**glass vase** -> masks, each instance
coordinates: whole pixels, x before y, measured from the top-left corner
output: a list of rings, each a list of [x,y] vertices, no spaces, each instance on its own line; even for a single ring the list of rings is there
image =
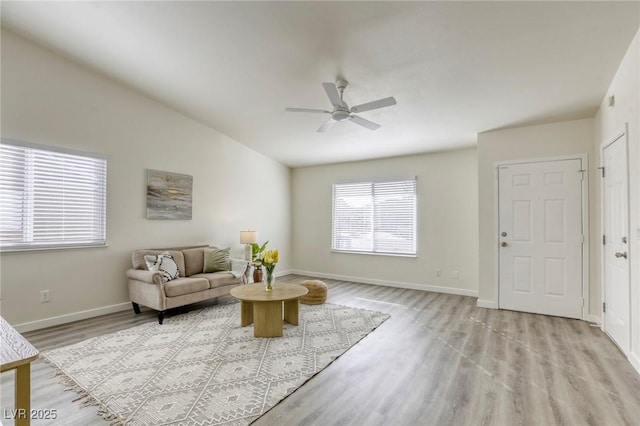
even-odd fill
[[[273,285],[275,278],[273,272],[268,269],[266,269],[265,285],[265,289],[269,292],[273,290]]]

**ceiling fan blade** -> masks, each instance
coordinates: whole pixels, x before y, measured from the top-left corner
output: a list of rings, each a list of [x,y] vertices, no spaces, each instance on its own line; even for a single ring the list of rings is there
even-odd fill
[[[332,118],[331,118],[320,127],[317,131],[318,132],[325,132],[332,128],[333,126],[337,121]]]
[[[290,112],[297,112],[316,113],[330,113],[330,111],[317,109],[296,108],[291,108],[287,107],[286,109],[285,107],[285,111]]]
[[[349,116],[349,120],[357,124],[367,128],[371,130],[376,130],[381,127],[380,125],[371,121],[365,119],[361,117],[354,115]]]
[[[397,103],[394,97],[385,98],[363,104],[352,107],[350,111],[357,113],[394,105]]]
[[[339,107],[343,104],[342,103],[341,99],[335,84],[327,82],[323,82],[322,85],[326,93],[330,100],[331,104],[335,107]]]

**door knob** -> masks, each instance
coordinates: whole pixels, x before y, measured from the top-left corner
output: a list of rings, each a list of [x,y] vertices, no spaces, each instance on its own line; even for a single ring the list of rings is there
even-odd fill
[[[506,247],[508,246],[507,242],[502,242],[501,245],[502,247]],[[625,255],[626,257],[626,254]]]
[[[508,235],[506,231],[505,233],[504,230],[501,234],[502,237],[506,237]]]
[[[615,255],[616,258],[622,258],[620,257],[627,259],[627,252],[622,252],[624,253],[618,252],[616,252]]]

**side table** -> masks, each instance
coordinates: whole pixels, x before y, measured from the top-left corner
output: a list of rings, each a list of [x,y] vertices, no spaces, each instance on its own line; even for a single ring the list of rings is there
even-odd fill
[[[15,379],[15,425],[20,426],[30,424],[31,411],[30,406],[31,399],[30,390],[30,363],[34,360],[38,358],[39,352],[18,332],[0,316],[0,373],[14,369],[16,370]]]

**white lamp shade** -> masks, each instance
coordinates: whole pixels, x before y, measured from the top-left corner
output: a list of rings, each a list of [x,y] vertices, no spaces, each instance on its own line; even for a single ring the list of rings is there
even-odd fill
[[[240,243],[243,244],[252,244],[257,242],[257,231],[253,231],[247,230],[249,231],[240,231]]]

